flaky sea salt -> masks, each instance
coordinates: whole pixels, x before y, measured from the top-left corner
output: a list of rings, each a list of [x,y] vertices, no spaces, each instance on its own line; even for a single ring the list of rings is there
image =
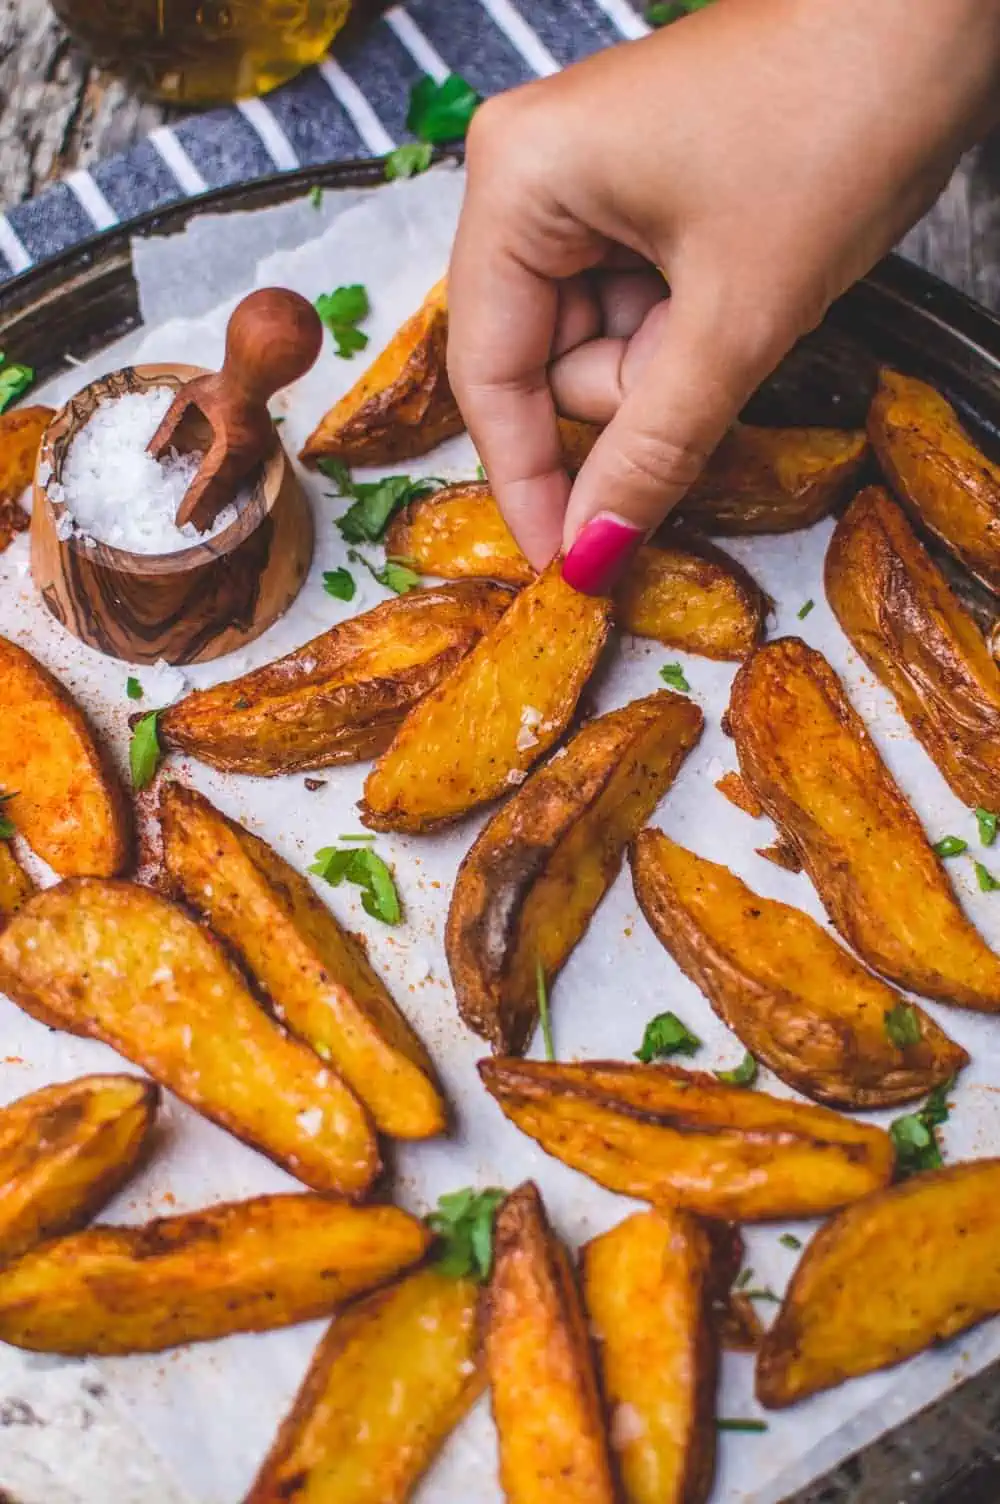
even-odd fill
[[[323,1113],[321,1108],[315,1107],[298,1113],[296,1120],[303,1133],[310,1137],[315,1137],[319,1132],[323,1119]]]
[[[180,455],[171,450],[161,463],[146,453],[146,447],[173,399],[173,388],[160,387],[104,400],[72,440],[62,468],[61,482],[48,485],[51,501],[64,504],[68,514],[57,522],[57,535],[63,539],[73,532],[134,553],[159,554],[176,552],[218,534],[235,521],[243,498],[222,510],[209,532],[201,533],[190,523],[178,530],[173,521],[179,505],[199,465],[200,454]]]
[[[518,751],[525,751],[536,745],[539,739],[537,733],[538,728],[542,721],[542,713],[534,707],[526,705],[521,710],[520,727],[515,744]]]

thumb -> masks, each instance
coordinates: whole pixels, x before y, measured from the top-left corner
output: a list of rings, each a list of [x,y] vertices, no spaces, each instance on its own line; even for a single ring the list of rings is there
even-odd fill
[[[568,583],[586,594],[606,594],[617,581],[641,543],[681,499],[755,388],[784,351],[756,317],[748,322],[728,313],[724,320],[717,309],[706,315],[676,296],[653,309],[623,352],[617,376],[617,411],[601,435],[575,480],[565,518],[563,574]]]

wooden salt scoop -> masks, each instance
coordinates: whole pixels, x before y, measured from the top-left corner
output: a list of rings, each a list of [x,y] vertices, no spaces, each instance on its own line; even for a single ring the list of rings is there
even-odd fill
[[[322,345],[323,329],[317,312],[305,298],[287,288],[264,288],[249,294],[235,309],[228,323],[224,362],[221,371],[196,377],[182,385],[146,450],[158,460],[172,447],[183,454],[202,449],[204,456],[175,516],[178,529],[191,522],[201,532],[209,530],[220,512],[235,499],[240,483],[265,460],[275,444],[274,425],[266,404],[275,392],[302,376],[314,363]]]

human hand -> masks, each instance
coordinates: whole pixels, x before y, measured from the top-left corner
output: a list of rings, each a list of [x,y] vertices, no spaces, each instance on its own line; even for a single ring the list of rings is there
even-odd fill
[[[608,589],[640,543],[678,501],[746,400],[798,337],[819,323],[831,301],[869,269],[934,200],[961,153],[991,124],[1000,80],[1000,0],[877,0],[721,0],[643,41],[613,48],[561,73],[487,102],[474,118],[467,145],[468,185],[449,276],[451,383],[506,520],[528,558],[539,568],[563,547],[565,577],[593,594]],[[571,488],[561,462],[555,410],[608,424]]]

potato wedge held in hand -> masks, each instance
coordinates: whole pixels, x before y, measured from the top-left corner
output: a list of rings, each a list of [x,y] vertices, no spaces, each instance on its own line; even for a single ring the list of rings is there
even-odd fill
[[[21,908],[0,934],[0,988],[26,1011],[48,1025],[100,1039],[137,1064],[199,1112],[258,1149],[313,1189],[353,1196],[362,1195],[380,1169],[373,1128],[361,1104],[333,1071],[320,1071],[314,1052],[284,1035],[253,998],[217,940],[176,905],[152,891],[129,883],[79,879],[42,891]]]
[[[768,1408],[781,1408],[854,1377],[893,1365],[1000,1312],[1000,1262],[997,1257],[1000,1210],[1000,1159],[962,1163],[918,1175],[842,1211],[815,1234],[797,1266],[777,1319],[765,1337],[759,1354],[756,1383],[758,1398]]]
[[[779,1099],[719,1083],[713,1076],[672,1067],[603,1061],[572,1065],[498,1058],[479,1062],[479,1076],[506,1116],[550,1154],[614,1191],[665,1206],[679,1206],[713,1219],[753,1221],[821,1215],[877,1190],[889,1181],[895,1161],[890,1137],[880,1129],[857,1123],[827,1109]]]
[[[756,894],[732,872],[674,843],[659,830],[645,829],[632,849],[631,862],[637,898],[654,932],[684,973],[701,988],[718,1014],[756,1058],[794,1088],[817,1101],[848,1109],[882,1107],[912,1100],[953,1077],[969,1060],[926,1013],[865,969],[810,916],[790,906]]]
[[[0,554],[6,549],[16,534],[27,529],[30,519],[19,505],[19,498],[32,481],[41,439],[54,413],[54,409],[37,405],[19,408],[0,414]]]
[[[90,1076],[40,1089],[0,1109],[0,1263],[7,1263],[41,1240],[76,1229],[94,1215],[128,1179],[148,1139],[160,1097],[156,1084],[123,1074]]]
[[[35,890],[35,884],[18,862],[7,840],[0,840],[0,923],[11,916],[31,895]]]
[[[345,621],[281,659],[227,683],[192,693],[163,712],[157,725],[163,746],[179,749],[221,770],[268,776],[371,759],[387,747],[408,711],[451,672],[508,607],[513,597],[497,585],[473,581],[411,592]]]
[[[911,528],[904,514],[884,490],[869,487],[854,500],[835,528],[825,560],[826,595],[843,630],[872,671],[892,693],[904,717],[958,798],[970,806],[1000,811],[1000,671],[979,630]]]
[[[446,1438],[482,1391],[484,1384],[478,1333],[479,1286],[473,1280],[449,1278],[428,1267],[359,1302],[337,1318],[318,1347],[305,1380],[244,1504],[405,1504]]]
[[[688,1213],[677,1209],[635,1214],[586,1245],[581,1252],[581,1282],[590,1328],[596,1341],[602,1393],[610,1415],[610,1437],[627,1504],[705,1504],[711,1491],[715,1461],[715,1399],[718,1365],[718,1342],[711,1314],[715,1258],[713,1244],[703,1224]]]
[[[447,824],[517,786],[531,767],[564,732],[607,637],[611,606],[606,600],[581,595],[563,581],[558,559],[519,595],[496,627],[481,639],[455,671],[414,709],[366,779],[361,820],[372,829],[419,832]]]
[[[539,1192],[529,1181],[509,1195],[497,1215],[494,1236],[494,1265],[488,1292],[485,1344],[494,1418],[498,1432],[500,1481],[508,1504],[541,1504],[547,1499],[564,1504],[613,1504],[617,1497],[611,1474],[591,1346],[574,1274],[567,1253],[549,1226]]]
[[[868,449],[865,432],[820,428],[760,428],[739,424],[726,435],[676,510],[677,520],[713,535],[774,534],[806,528],[827,515],[849,493],[860,472]]]
[[[42,1244],[5,1271],[0,1286],[0,1340],[34,1351],[108,1355],[157,1351],[184,1343],[216,1339],[239,1331],[264,1331],[309,1320],[328,1313],[357,1294],[377,1286],[422,1257],[430,1240],[424,1224],[393,1206],[354,1207],[305,1193],[265,1196],[156,1220],[144,1226],[99,1226]]]
[[[485,480],[450,484],[408,503],[391,522],[384,537],[387,555],[408,559],[418,571],[446,579],[487,578],[518,588],[531,584],[538,576],[516,543]]]
[[[797,638],[783,638],[758,648],[735,677],[728,715],[743,777],[800,858],[834,924],[865,962],[899,984],[941,1001],[989,1012],[1000,1010],[1000,961],[965,916],[913,810],[900,791],[826,659]]]
[[[266,992],[286,1027],[332,1065],[370,1110],[378,1130],[402,1138],[425,1138],[444,1131],[446,1112],[429,1057],[371,965],[360,941],[342,929],[305,880],[263,841],[221,814],[204,796],[175,782],[164,787],[160,801],[165,869],[181,895],[231,947]]]
[[[584,934],[596,908],[620,870],[624,852],[672,782],[685,756],[701,735],[704,717],[691,699],[661,691],[587,723],[570,741],[562,754],[535,771],[485,826],[462,862],[455,884],[446,927],[446,951],[460,1014],[469,1027],[490,1041],[497,1053],[518,1054],[528,1045],[537,1021],[537,967],[551,981]]]
[[[978,580],[994,593],[1000,593],[1000,465],[986,457],[962,425],[955,408],[928,383],[886,368],[869,414],[868,433],[886,481],[917,523],[936,537]]]
[[[131,824],[128,806],[117,775],[97,744],[85,718],[62,685],[25,650],[0,637],[0,681],[4,703],[0,717],[0,792],[9,796],[2,810],[36,853],[61,876],[112,876],[123,868],[131,853]]]

